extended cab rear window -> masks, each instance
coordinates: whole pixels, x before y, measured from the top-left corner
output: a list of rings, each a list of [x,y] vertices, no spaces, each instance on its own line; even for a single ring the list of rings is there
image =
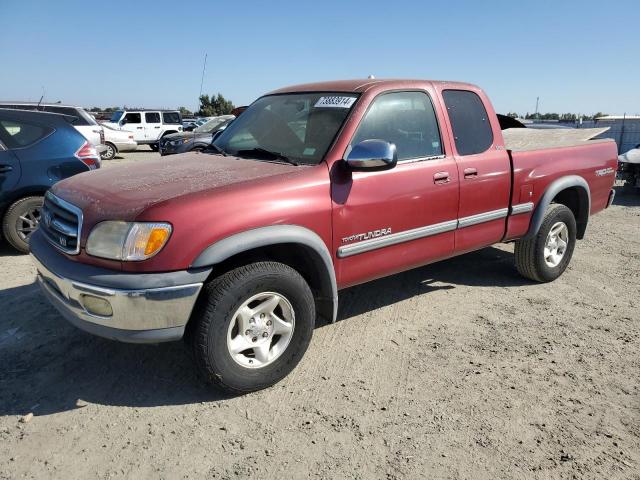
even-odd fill
[[[473,92],[465,90],[444,90],[443,97],[451,123],[457,151],[462,156],[481,153],[487,150],[493,143],[493,133],[486,110],[480,97]]]

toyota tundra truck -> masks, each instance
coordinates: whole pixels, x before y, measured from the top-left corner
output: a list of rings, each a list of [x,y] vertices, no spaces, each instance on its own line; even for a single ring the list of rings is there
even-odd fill
[[[390,80],[358,80],[306,84],[274,91],[259,98],[213,142],[209,151],[176,155],[141,164],[127,164],[79,175],[56,184],[46,195],[39,229],[31,236],[30,247],[44,294],[69,322],[92,334],[126,342],[160,342],[184,339],[204,379],[232,392],[247,392],[271,386],[293,370],[309,346],[316,321],[335,322],[341,289],[503,242],[515,242],[515,268],[533,283],[557,280],[570,262],[577,240],[584,237],[590,217],[611,205],[617,160],[616,145],[612,139],[592,140],[588,130],[554,132],[519,129],[501,131],[496,114],[483,90],[473,85],[458,82]]]

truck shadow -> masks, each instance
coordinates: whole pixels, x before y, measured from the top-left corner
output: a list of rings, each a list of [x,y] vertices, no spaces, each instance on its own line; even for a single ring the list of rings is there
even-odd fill
[[[438,290],[454,289],[456,285],[505,287],[527,285],[533,283],[517,274],[512,253],[493,247],[481,250],[387,277],[341,291],[338,317],[339,321],[399,302],[415,296]]]
[[[193,365],[182,342],[154,346],[122,344],[91,336],[68,325],[47,302],[35,283],[0,291],[0,365],[0,415],[23,415],[31,411],[37,416],[57,413],[79,408],[76,403],[134,407],[144,407],[222,401],[231,397],[204,384],[194,372]],[[341,307],[339,319],[343,320],[418,295],[441,289],[454,289],[456,285],[516,286],[528,283],[515,272],[512,253],[495,248],[488,248],[483,250],[341,291]]]
[[[617,205],[631,207],[636,207],[640,206],[640,189],[637,188],[632,190],[632,189],[619,186],[615,186],[616,195],[614,199],[613,205]]]

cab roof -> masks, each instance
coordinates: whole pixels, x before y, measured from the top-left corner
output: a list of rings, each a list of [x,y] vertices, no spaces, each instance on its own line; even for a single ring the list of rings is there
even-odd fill
[[[319,82],[295,85],[286,87],[269,92],[269,94],[273,94],[303,92],[342,92],[363,93],[372,88],[376,88],[393,90],[407,88],[419,88],[425,85],[445,85],[449,88],[456,88],[478,90],[477,86],[467,83],[451,81],[423,80],[399,79],[354,79],[352,80],[340,80]]]

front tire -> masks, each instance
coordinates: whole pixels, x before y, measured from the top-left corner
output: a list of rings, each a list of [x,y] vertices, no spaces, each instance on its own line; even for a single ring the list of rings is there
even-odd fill
[[[109,143],[105,144],[107,148],[101,155],[101,159],[104,160],[111,160],[115,157],[117,153],[117,149],[114,144]]]
[[[539,282],[550,282],[559,277],[566,269],[571,259],[576,244],[576,222],[572,211],[563,204],[551,204],[547,209],[542,223],[538,233],[532,239],[522,239],[515,242],[515,261],[518,272],[526,278]]]
[[[192,352],[199,371],[207,381],[233,393],[245,393],[262,389],[273,385],[289,374],[299,362],[307,349],[313,333],[316,315],[313,295],[306,281],[296,270],[284,264],[273,262],[257,262],[233,269],[205,285],[189,325],[186,338]]]
[[[35,230],[40,220],[40,213],[43,203],[43,197],[39,196],[31,196],[19,200],[13,203],[7,210],[3,218],[2,226],[3,234],[8,243],[20,252],[25,253],[29,253],[29,238]]]
[[[150,149],[155,152],[158,152],[159,148],[159,146],[156,142],[155,144],[149,144]]]

